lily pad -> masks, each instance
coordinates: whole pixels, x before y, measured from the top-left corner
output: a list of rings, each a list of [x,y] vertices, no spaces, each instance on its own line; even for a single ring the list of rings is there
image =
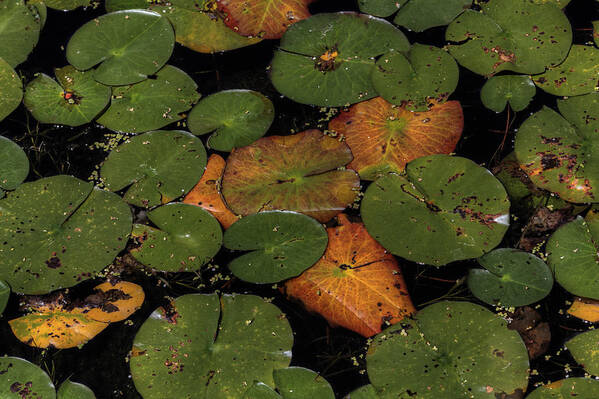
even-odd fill
[[[599,46],[599,20],[592,22],[593,28],[593,40],[595,44],[595,46]]]
[[[371,384],[368,384],[352,391],[347,397],[347,399],[379,399],[379,397],[374,388]]]
[[[525,399],[571,399],[572,397],[591,398],[599,396],[599,381],[587,378],[566,378],[545,386],[541,386],[530,393]]]
[[[406,4],[400,8],[393,21],[397,25],[402,26],[412,31],[421,32],[432,27],[443,26],[447,25],[466,9],[469,9],[472,4],[472,0],[411,0]]]
[[[0,0],[0,57],[9,64],[13,68],[25,61],[37,43],[39,38],[41,27],[41,20],[37,8],[33,5],[28,5],[22,0]]]
[[[368,232],[390,252],[409,260],[439,266],[458,260],[480,257],[500,243],[509,225],[509,200],[503,185],[486,169],[465,158],[442,155],[432,155],[419,158],[407,164],[405,175],[390,174],[377,180],[368,187],[361,205],[361,215]]]
[[[24,104],[39,122],[50,124],[61,124],[71,126],[80,126],[93,120],[106,106],[110,100],[111,91],[109,87],[95,81],[92,76],[92,72],[80,72],[70,65],[62,68],[56,68],[55,73],[58,83],[47,75],[41,74],[29,83],[25,89]]]
[[[406,4],[410,0],[358,0],[358,5],[361,12],[364,13],[380,17],[387,17],[393,14],[400,8]]]
[[[558,107],[562,115],[547,107],[535,113],[522,123],[515,137],[515,153],[521,167],[536,186],[558,194],[565,200],[578,203],[599,202],[599,136],[599,92],[580,97],[574,97],[558,101]]]
[[[243,399],[281,399],[281,396],[274,390],[267,385],[261,382],[255,381],[251,387],[244,393]]]
[[[536,256],[527,252],[508,248],[502,248],[491,251],[477,260],[484,269],[471,269],[468,276],[468,286],[475,296],[488,304],[506,307],[517,307],[527,305],[539,301],[548,295],[553,285],[553,279],[551,271],[544,261]]]
[[[145,299],[145,295],[141,286],[130,282],[122,281],[113,283],[109,282],[103,283],[94,287],[94,293],[86,298],[86,302],[81,306],[84,310],[85,315],[89,318],[96,321],[107,323],[119,322],[126,319],[135,312],[140,309]]]
[[[0,201],[3,223],[0,228],[0,277],[9,283],[13,291],[31,294],[44,293],[61,288],[72,286],[88,278],[108,265],[125,246],[131,229],[132,218],[130,209],[117,195],[94,188],[92,184],[67,175],[58,175],[23,184]]]
[[[26,155],[20,146],[7,138],[0,136],[0,198],[1,196],[2,190],[15,190],[25,179],[29,172],[29,161]]]
[[[218,8],[226,15],[224,22],[228,27],[244,36],[254,36],[267,39],[279,39],[291,24],[311,16],[307,6],[315,0],[251,0],[247,1],[231,0],[218,0]]]
[[[312,129],[291,136],[271,136],[260,139],[248,146],[236,149],[228,157],[222,183],[222,193],[225,201],[234,213],[244,216],[264,210],[289,210],[303,213],[325,223],[354,201],[359,187],[359,176],[352,170],[337,170],[352,160],[351,151],[346,144],[334,138],[323,135],[320,131]]]
[[[415,43],[406,54],[395,51],[387,53],[378,59],[372,74],[372,81],[377,92],[386,100],[397,105],[404,104],[407,109],[413,111],[427,111],[433,104],[445,102],[450,95],[456,89],[459,77],[459,69],[454,59],[445,51],[436,47]]]
[[[273,375],[276,387],[283,399],[334,399],[335,395],[329,383],[315,372],[311,370],[301,367],[287,367],[289,368],[275,369]]]
[[[599,76],[599,49],[591,46],[577,45],[575,43],[572,47],[565,61],[558,65],[550,68],[544,73],[533,76],[534,83],[547,93],[559,96],[576,96],[596,92],[599,87],[597,80],[597,76]]]
[[[160,128],[184,118],[182,113],[190,109],[198,100],[200,96],[197,92],[197,84],[183,71],[175,67],[168,65],[163,68],[152,78],[147,79],[142,82],[132,85],[113,87],[112,92],[112,98],[109,109],[96,121],[111,130],[134,133],[139,133]]]
[[[91,389],[86,386],[82,384],[66,380],[60,386],[57,392],[57,399],[95,399],[96,397]]]
[[[494,76],[487,80],[483,86],[480,95],[483,105],[490,110],[497,112],[502,112],[508,103],[511,109],[516,112],[521,111],[527,107],[534,96],[536,92],[536,88],[530,77],[522,75],[503,75],[501,76]]]
[[[482,12],[467,10],[449,25],[446,32],[446,40],[453,42],[449,47],[449,51],[462,66],[478,74],[491,75],[506,70],[526,74],[542,73],[547,68],[558,64],[566,58],[572,42],[572,32],[570,22],[558,6],[552,3],[540,4],[525,0],[492,0],[481,5]]]
[[[599,300],[599,262],[596,255],[599,251],[597,230],[599,226],[599,220],[590,220],[586,221],[579,216],[577,219],[558,228],[548,241],[546,248],[548,255],[548,263],[554,273],[555,280],[568,291],[576,295]]]
[[[266,302],[261,298],[250,295],[225,295],[220,298],[215,294],[194,294],[182,296],[173,301],[167,310],[159,308],[145,321],[134,339],[130,364],[132,378],[139,393],[146,399],[160,399],[171,397],[175,391],[178,396],[202,399],[218,399],[241,398],[254,381],[260,381],[272,387],[274,383],[272,374],[274,369],[287,367],[291,359],[291,350],[293,339],[291,328],[283,313],[274,305]]]
[[[595,300],[587,298],[576,297],[572,300],[572,304],[567,311],[568,314],[591,323],[595,323],[599,322],[599,300]]]
[[[135,83],[147,79],[149,75],[156,73],[168,60],[173,50],[175,39],[173,29],[168,20],[157,13],[144,10],[122,10],[100,16],[86,23],[76,31],[68,42],[66,53],[68,62],[79,70],[87,70],[97,65],[99,66],[92,72],[94,78],[100,83],[117,86]]]
[[[464,398],[486,398],[493,399],[525,390],[528,384],[528,372],[529,364],[527,350],[518,333],[508,329],[506,321],[482,307],[471,303],[442,301],[429,306],[418,312],[414,320],[392,326],[375,337],[368,351],[366,359],[368,375],[372,384],[378,390],[380,398],[415,398],[422,399],[445,398],[459,399]]]
[[[597,351],[597,342],[599,342],[599,330],[590,330],[577,335],[566,342],[566,346],[576,361],[578,363],[583,366],[586,372],[593,375],[599,375],[599,354]]]
[[[192,110],[189,114],[187,122],[190,131],[197,136],[213,132],[206,145],[213,150],[230,152],[233,148],[249,145],[264,135],[274,120],[274,108],[272,102],[261,93],[249,90],[226,90],[211,95],[201,100]]]
[[[2,87],[2,91],[0,93],[0,121],[1,121],[14,111],[20,103],[23,96],[23,85],[20,77],[8,63],[1,58],[0,59],[0,87]]]
[[[148,218],[157,228],[138,224],[134,225],[132,236],[142,245],[130,251],[133,256],[141,263],[156,270],[173,271],[191,271],[196,270],[209,261],[220,249],[222,242],[222,233],[219,223],[210,213],[199,207],[186,204],[175,203],[162,206],[148,212]]]
[[[105,0],[104,5],[107,12],[110,13],[115,11],[135,9],[145,9],[148,5],[148,0]]]
[[[244,218],[235,223],[226,231],[223,244],[227,249],[246,251],[251,251],[235,259],[229,263],[229,269],[238,277],[245,281],[256,283],[272,283],[281,281],[298,275],[311,266],[321,257],[327,246],[327,234],[322,225],[315,220],[307,216],[293,212],[275,211],[270,211],[251,215]]]
[[[392,50],[405,51],[409,50],[409,43],[403,33],[385,20],[361,14],[349,13],[321,13],[292,25],[284,35],[272,61],[271,80],[276,89],[282,94],[299,103],[333,107],[354,103],[375,97],[377,93],[371,79],[371,74],[375,67],[375,58]]]
[[[151,207],[169,202],[187,193],[200,178],[206,165],[206,151],[201,141],[190,133],[176,130],[174,131],[155,131],[133,137],[112,151],[104,162],[100,170],[100,174],[106,188],[112,191],[119,191],[128,188],[124,196],[125,201],[140,207]]]
[[[92,5],[92,0],[42,0],[47,7],[58,10],[67,11],[73,10],[80,7],[87,7]]]
[[[10,295],[11,290],[7,283],[1,280],[0,281],[0,316],[1,316],[8,302]]]
[[[0,371],[2,375],[0,382],[0,394],[1,398],[14,399],[30,398],[32,393],[36,392],[36,399],[55,399],[56,395],[55,388],[49,376],[38,366],[24,359],[5,356],[0,358]]]

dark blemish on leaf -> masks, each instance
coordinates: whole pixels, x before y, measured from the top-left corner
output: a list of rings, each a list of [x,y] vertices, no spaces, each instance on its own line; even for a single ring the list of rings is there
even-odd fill
[[[543,171],[555,168],[560,166],[560,162],[558,158],[555,154],[547,153],[543,153],[541,156],[541,165],[543,169]]]
[[[52,256],[50,259],[45,261],[46,265],[50,268],[55,269],[61,266],[63,266],[62,265],[59,258],[55,256]]]

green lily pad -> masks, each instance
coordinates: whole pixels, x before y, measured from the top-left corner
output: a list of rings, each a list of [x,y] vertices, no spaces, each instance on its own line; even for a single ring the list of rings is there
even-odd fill
[[[566,342],[566,346],[576,361],[583,366],[586,372],[593,375],[599,375],[599,352],[597,352],[597,342],[599,342],[599,330],[590,330],[577,335]]]
[[[29,161],[26,155],[20,146],[7,138],[0,136],[0,194],[4,190],[15,190],[25,179],[29,172]]]
[[[32,393],[36,393],[35,399],[56,399],[56,394],[54,386],[48,375],[38,366],[24,359],[4,356],[6,357],[0,357],[0,372],[3,376],[0,380],[0,397],[8,399],[26,399],[33,398]]]
[[[187,193],[199,180],[204,170],[207,160],[206,151],[202,143],[198,138],[187,132],[176,130],[172,131],[154,131],[133,137],[112,151],[104,162],[100,170],[100,174],[106,188],[112,191],[119,191],[128,187],[124,197],[127,202],[140,207],[151,207],[169,202]]]
[[[0,201],[3,220],[0,230],[0,278],[9,283],[13,291],[29,294],[39,294],[74,285],[83,280],[87,279],[113,261],[115,257],[125,246],[131,230],[132,217],[130,209],[117,195],[98,189],[94,189],[93,185],[70,176],[58,175],[23,184]]]
[[[413,31],[420,32],[433,27],[448,25],[453,20],[472,5],[472,0],[410,0],[405,6],[401,7],[394,20],[394,23]]]
[[[235,223],[226,231],[223,244],[227,249],[246,251],[252,251],[235,259],[229,263],[229,267],[234,274],[243,280],[255,283],[272,283],[281,281],[298,275],[311,266],[322,256],[326,248],[328,241],[327,233],[323,226],[315,220],[307,216],[293,212],[275,211],[269,211],[251,215],[241,219]]]
[[[39,38],[41,27],[41,23],[40,16],[37,9],[34,5],[29,6],[22,0],[0,0],[0,57],[6,61],[13,68],[25,61],[37,43]]]
[[[79,70],[87,70],[97,65],[99,66],[92,72],[94,78],[100,83],[117,86],[130,84],[142,81],[158,71],[167,61],[170,57],[174,46],[174,34],[173,29],[168,20],[157,13],[144,10],[122,10],[100,16],[86,23],[76,31],[68,42],[66,53],[68,62]]]
[[[311,370],[301,367],[288,367],[290,368],[277,369],[273,371],[273,375],[276,387],[283,399],[335,399],[335,395],[329,383],[315,372]]]
[[[458,260],[479,257],[499,244],[509,225],[509,200],[503,185],[486,169],[465,158],[442,155],[433,155],[419,158],[407,164],[405,175],[390,174],[378,179],[368,187],[361,204],[361,216],[368,232],[388,250],[394,254],[413,261],[439,266]]]
[[[468,276],[468,287],[477,298],[491,305],[499,305],[505,307],[515,307],[527,305],[538,301],[547,296],[553,287],[553,279],[552,272],[543,260],[534,255],[524,251],[506,248],[502,248],[491,251],[477,260],[484,269],[471,269]]]
[[[193,294],[182,296],[173,301],[167,311],[160,307],[145,321],[135,337],[130,362],[131,374],[138,392],[146,399],[163,399],[169,397],[193,397],[199,399],[220,399],[241,398],[254,381],[261,381],[272,387],[274,383],[272,374],[274,369],[287,367],[290,361],[293,335],[286,317],[275,305],[266,302],[260,297],[249,295],[225,295],[220,298],[215,294]]]
[[[599,46],[599,20],[592,22],[593,30],[593,40],[595,44],[595,46]]]
[[[73,10],[80,7],[86,7],[91,6],[92,0],[42,0],[47,7],[58,10],[67,11]]]
[[[14,111],[20,103],[23,96],[23,86],[20,77],[8,63],[1,58],[0,59],[0,86],[2,90],[0,93],[0,121],[1,121]]]
[[[550,68],[544,73],[533,76],[533,80],[536,85],[547,93],[559,96],[576,96],[596,92],[599,87],[597,80],[599,73],[599,49],[591,46],[578,45],[574,44],[572,47],[565,61],[558,65]]]
[[[115,11],[135,9],[143,9],[147,8],[150,3],[146,0],[105,0],[104,5],[107,12],[110,13]]]
[[[381,398],[408,398],[429,399],[448,398],[456,399],[485,398],[492,399],[527,389],[529,364],[527,350],[518,333],[508,329],[506,321],[482,307],[468,302],[453,302],[443,301],[427,307],[416,314],[415,319],[389,327],[374,338],[366,357],[368,374],[372,384],[378,391]]]
[[[264,135],[274,120],[274,108],[272,102],[261,93],[249,90],[227,90],[216,93],[204,98],[192,109],[187,119],[188,127],[193,134],[198,135],[214,132],[208,140],[207,144],[209,148],[221,151],[230,151],[234,148],[249,145]]]
[[[190,109],[198,100],[200,96],[197,92],[197,84],[183,71],[167,64],[154,77],[133,85],[113,87],[111,104],[104,114],[96,121],[111,130],[134,133],[139,133],[151,130],[159,129],[169,124],[184,119],[182,113]]]
[[[453,42],[449,47],[449,51],[462,66],[478,74],[489,75],[506,70],[526,74],[542,73],[548,67],[558,64],[566,58],[572,42],[572,31],[569,21],[559,7],[551,3],[539,4],[526,0],[492,0],[481,5],[482,12],[467,10],[451,23],[446,30],[446,40]]]
[[[351,151],[345,142],[323,135],[319,130],[309,130],[294,135],[286,136],[271,136],[260,139],[248,146],[236,149],[230,154],[222,180],[222,194],[227,204],[234,213],[245,216],[264,210],[289,210],[304,213],[322,222],[326,222],[339,213],[354,201],[359,187],[359,177],[354,170],[337,170],[352,160]]]
[[[86,386],[82,384],[66,380],[60,386],[57,392],[57,399],[94,399],[96,398],[92,390]]]
[[[172,271],[192,271],[198,269],[212,259],[220,249],[223,239],[220,224],[211,214],[200,207],[187,204],[173,203],[156,208],[148,213],[148,218],[157,228],[139,224],[134,225],[132,235],[142,245],[129,251],[138,261],[147,266],[157,270]]]
[[[570,399],[574,397],[587,398],[592,398],[599,397],[599,381],[587,378],[567,378],[555,382],[547,386],[542,386],[536,389],[529,394],[525,399]]]
[[[370,77],[375,65],[375,58],[392,50],[406,52],[409,48],[409,43],[403,33],[385,20],[365,15],[345,12],[347,13],[322,13],[298,22],[290,26],[284,35],[272,61],[271,78],[273,84],[280,93],[299,103],[333,107],[355,103],[375,97],[377,93]]]
[[[459,77],[459,69],[454,59],[445,51],[433,46],[414,44],[407,53],[393,52],[388,53],[379,58],[372,74],[372,81],[376,90],[385,100],[397,105],[405,103],[408,110],[419,111],[426,111],[432,104],[446,101],[450,94],[456,89]]]
[[[522,123],[515,137],[515,152],[521,167],[536,186],[558,194],[565,200],[578,203],[599,202],[599,116],[599,92],[584,96],[558,101],[558,107],[562,115],[547,107],[535,113]]]
[[[379,399],[379,397],[374,388],[371,384],[370,384],[363,386],[353,391],[348,395],[347,399]]]
[[[358,5],[361,12],[364,13],[380,17],[387,17],[391,15],[396,12],[399,8],[403,7],[409,0],[358,0]]]
[[[275,391],[267,385],[261,382],[255,381],[253,385],[244,393],[243,399],[281,399],[281,396]]]
[[[11,290],[7,283],[1,280],[0,281],[0,314],[1,316],[8,302],[10,295]]]
[[[494,76],[486,81],[481,90],[480,95],[483,105],[490,110],[497,112],[502,112],[508,103],[513,111],[517,112],[521,111],[527,107],[534,96],[536,92],[536,88],[530,77],[522,75],[503,75],[501,76]]]
[[[565,8],[570,2],[572,0],[531,0],[535,3],[540,4],[548,3],[552,3],[556,5],[561,8]]]
[[[599,232],[599,220],[586,217],[586,221],[580,217],[573,221],[563,225],[555,231],[548,241],[546,248],[548,255],[548,264],[552,268],[555,280],[568,291],[575,295],[599,300],[599,261],[597,260]]]
[[[80,126],[93,120],[106,106],[110,100],[111,88],[95,81],[92,76],[92,72],[80,72],[70,65],[62,68],[55,68],[55,74],[59,83],[43,73],[30,82],[25,89],[24,104],[39,122],[51,124],[61,124],[71,126]]]

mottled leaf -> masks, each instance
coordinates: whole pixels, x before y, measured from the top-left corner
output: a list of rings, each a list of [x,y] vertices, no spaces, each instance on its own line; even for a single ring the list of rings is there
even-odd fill
[[[31,393],[34,392],[38,395],[35,399],[55,399],[56,395],[55,388],[49,376],[40,368],[36,365],[24,359],[5,356],[0,358],[0,373],[2,373],[2,379],[0,379],[0,397],[8,399],[31,399]]]
[[[86,303],[82,307],[86,316],[93,320],[106,323],[118,322],[126,319],[141,307],[145,297],[144,290],[138,285],[130,282],[122,281],[114,283],[106,282],[94,287],[94,295],[87,297]]]

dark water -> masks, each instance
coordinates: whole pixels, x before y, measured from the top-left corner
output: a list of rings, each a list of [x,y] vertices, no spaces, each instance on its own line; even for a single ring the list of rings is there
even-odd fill
[[[251,293],[274,298],[274,302],[287,314],[295,334],[292,365],[304,366],[320,372],[333,386],[339,397],[368,382],[364,370],[365,339],[346,330],[330,328],[322,318],[307,313],[298,305],[288,301],[272,286],[250,285],[237,280],[210,282],[210,278],[218,273],[228,275],[226,265],[231,255],[223,250],[214,261],[215,268],[201,273],[207,287],[200,290],[194,289],[200,281],[194,281],[191,273],[167,274],[150,274],[133,270],[125,271],[125,278],[142,286],[146,294],[146,300],[142,308],[130,318],[131,323],[114,323],[81,349],[59,350],[38,350],[20,343],[12,334],[6,321],[18,316],[17,309],[19,298],[13,295],[0,325],[0,353],[23,357],[42,365],[57,384],[68,378],[89,385],[99,398],[140,398],[130,380],[126,359],[136,331],[153,310],[166,302],[167,298],[193,292]],[[285,134],[310,128],[326,128],[319,120],[324,116],[318,108],[298,104],[280,96],[271,85],[266,71],[277,42],[265,41],[254,46],[222,54],[205,55],[177,46],[170,63],[186,71],[199,85],[199,90],[204,96],[225,89],[243,88],[260,91],[271,99],[275,106],[276,118],[268,134]],[[32,165],[30,180],[62,173],[87,179],[106,154],[103,150],[89,148],[93,143],[106,141],[104,136],[109,131],[93,124],[78,128],[68,128],[38,124],[22,106],[0,124],[0,134],[15,140],[26,150]],[[490,167],[511,150],[514,129],[532,112],[544,105],[555,106],[555,98],[538,92],[533,104],[523,112],[511,116],[505,149],[498,151],[506,125],[506,113],[497,114],[482,107],[478,94],[485,79],[461,68],[459,88],[451,98],[462,101],[465,118],[464,134],[455,152]],[[104,12],[102,8],[65,13],[49,10],[47,22],[38,45],[27,62],[17,68],[29,81],[38,71],[53,76],[53,68],[65,65],[64,47],[70,36],[81,24]],[[549,298],[540,303],[538,310],[550,324],[553,336],[550,352],[552,359],[535,361],[531,366],[540,372],[531,378],[531,384],[585,373],[574,365],[570,374],[564,370],[565,363],[575,364],[567,353],[555,355],[568,337],[589,327],[560,314],[569,295],[556,287]],[[464,276],[469,268],[477,266],[475,261],[458,262],[441,269],[419,265],[400,260],[412,298],[417,307],[448,293],[456,280]],[[575,30],[575,43],[585,43],[592,40],[591,21],[599,18],[596,2],[589,0],[574,0],[566,10]],[[420,34],[407,33],[411,41],[443,46],[443,27]],[[345,10],[354,8],[353,2],[320,0],[311,7],[314,12]],[[75,295],[96,285],[98,281],[89,281],[71,291]],[[452,297],[475,301],[463,287]],[[507,236],[506,242],[514,242],[514,237]]]

